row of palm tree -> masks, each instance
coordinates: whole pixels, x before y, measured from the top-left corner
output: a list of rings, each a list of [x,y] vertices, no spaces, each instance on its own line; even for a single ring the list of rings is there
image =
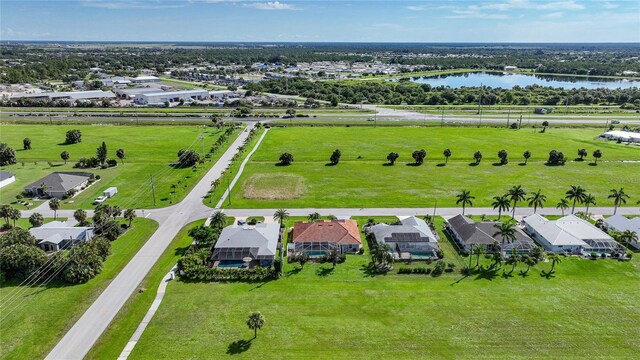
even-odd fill
[[[520,184],[508,190],[506,194],[499,196],[494,196],[492,204],[493,209],[498,211],[498,220],[500,219],[503,212],[511,210],[514,217],[518,202],[527,200],[529,207],[533,207],[535,214],[539,208],[544,208],[547,198],[540,189],[526,197],[527,193]],[[561,209],[564,217],[564,211],[568,209],[571,201],[571,214],[574,214],[576,205],[581,204],[586,206],[586,214],[591,205],[596,205],[596,198],[579,185],[571,185],[570,189],[565,193],[565,197],[557,203],[556,208]],[[614,203],[614,210],[613,214],[615,215],[619,206],[625,204],[630,196],[625,193],[623,188],[618,189],[611,189],[608,198],[613,199]],[[465,189],[456,195],[456,205],[462,205],[462,215],[464,215],[467,206],[473,206],[473,200],[475,196],[471,195],[470,191]]]
[[[532,266],[534,266],[540,261],[546,258],[551,262],[551,267],[547,274],[551,274],[555,272],[555,266],[562,261],[561,257],[557,254],[552,252],[545,252],[540,248],[538,247],[537,251],[527,254],[518,255],[514,248],[511,255],[505,260],[502,252],[494,252],[491,257],[492,262],[491,267],[493,269],[499,269],[503,262],[508,265],[512,266],[508,274],[512,274],[519,263],[523,263],[527,266],[526,270],[521,273],[524,275],[528,274]],[[470,269],[471,267],[471,259],[473,255],[476,255],[476,263],[474,267],[477,269],[480,268],[480,256],[486,252],[486,249],[484,245],[474,245],[471,250],[470,259]],[[503,224],[509,224],[509,222]]]

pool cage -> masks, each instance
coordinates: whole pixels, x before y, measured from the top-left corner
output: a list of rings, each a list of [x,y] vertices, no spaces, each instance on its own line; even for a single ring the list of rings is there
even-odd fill
[[[340,247],[336,243],[332,242],[295,242],[295,252],[298,253],[303,252],[307,254],[311,257],[316,256],[321,256],[330,252],[337,249],[340,253]]]
[[[590,246],[584,249],[585,252],[590,253],[617,253],[624,252],[623,247],[614,240],[600,239],[585,239],[587,240],[582,240]]]

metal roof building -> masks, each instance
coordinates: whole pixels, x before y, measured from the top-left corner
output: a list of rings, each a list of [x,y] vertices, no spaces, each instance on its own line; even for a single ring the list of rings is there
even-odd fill
[[[134,98],[134,103],[141,105],[154,104],[179,102],[181,100],[188,102],[195,100],[204,100],[209,98],[209,93],[205,90],[199,90],[170,91],[167,92],[163,91],[158,91],[150,93],[145,93],[138,95]]]

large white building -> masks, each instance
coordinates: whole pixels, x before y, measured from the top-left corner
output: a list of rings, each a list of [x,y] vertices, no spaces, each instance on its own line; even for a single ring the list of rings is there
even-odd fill
[[[635,143],[640,143],[640,133],[628,131],[613,130],[606,132],[599,136],[606,139],[612,140]]]
[[[90,100],[111,99],[115,98],[115,94],[111,91],[93,90],[88,91],[66,92],[52,92],[30,93],[17,93],[9,97],[10,100],[16,100],[22,98],[30,98],[36,100],[54,100],[52,101],[61,100],[71,101],[82,100]]]
[[[573,215],[569,215],[554,221],[549,220],[542,216],[535,214],[530,216],[525,217],[523,221],[525,230],[530,236],[548,251],[559,253],[574,253],[578,254],[601,253],[610,253],[620,251],[620,247],[614,239],[610,236],[590,223]]]
[[[161,79],[155,76],[142,75],[134,78],[131,78],[131,82],[138,83],[142,83],[159,82],[162,80]]]
[[[181,101],[190,102],[194,100],[205,100],[209,98],[209,93],[205,90],[199,90],[194,90],[171,91],[167,92],[161,91],[150,93],[146,93],[135,96],[134,101],[137,105],[158,104],[167,102],[171,103]]]

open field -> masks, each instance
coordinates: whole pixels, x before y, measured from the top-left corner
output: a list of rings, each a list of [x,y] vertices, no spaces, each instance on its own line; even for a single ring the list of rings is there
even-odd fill
[[[179,201],[224,151],[224,147],[236,136],[237,132],[217,151],[205,165],[204,170],[200,165],[196,171],[189,168],[174,169],[169,163],[176,161],[178,149],[189,148],[201,154],[203,148],[199,135],[205,133],[204,148],[206,153],[224,131],[213,128],[204,128],[200,126],[98,126],[84,125],[62,126],[30,125],[1,125],[0,130],[0,141],[7,143],[16,150],[18,163],[0,168],[16,174],[17,181],[5,187],[0,195],[0,203],[9,203],[15,201],[15,196],[21,192],[23,187],[54,171],[88,171],[101,176],[100,180],[71,199],[62,201],[62,208],[93,208],[92,201],[107,188],[113,186],[118,187],[118,194],[106,202],[112,205],[118,205],[122,207],[150,208],[167,206],[171,204],[170,190],[171,183],[179,186],[172,201]],[[83,169],[74,169],[73,165],[79,158],[95,156],[96,150],[102,141],[106,142],[110,158],[118,160],[115,153],[118,148],[123,148],[126,153],[124,164],[120,163],[117,167],[103,170]],[[66,131],[71,129],[79,129],[82,133],[82,142],[78,144],[63,145]],[[32,150],[22,151],[22,140],[26,136],[32,140]],[[153,174],[157,203],[154,207],[150,178]],[[69,151],[70,159],[66,165],[60,157],[61,151]]]
[[[640,350],[634,336],[639,330],[640,313],[632,300],[639,296],[640,264],[637,258],[629,262],[602,260],[565,259],[557,268],[555,276],[548,278],[539,275],[551,265],[547,263],[537,264],[525,278],[517,273],[526,267],[521,264],[511,276],[502,276],[502,271],[463,278],[455,272],[436,278],[426,275],[375,275],[367,272],[368,256],[351,255],[333,271],[330,264],[307,264],[302,270],[298,264],[286,264],[282,278],[264,283],[198,283],[175,281],[169,284],[162,304],[131,355],[135,359],[170,358],[176,359],[225,357],[290,359],[309,358],[355,359],[386,358],[501,358],[573,358],[596,357],[631,358]],[[256,339],[244,323],[250,311],[261,311],[267,322]],[[116,350],[92,353],[92,358],[115,357],[126,343],[122,338]],[[445,261],[456,261],[457,255],[445,255]]]
[[[640,148],[594,139],[600,131],[583,129],[549,129],[545,134],[529,128],[518,131],[504,129],[442,128],[381,128],[361,127],[301,128],[275,128],[271,130],[247,166],[237,186],[232,192],[232,208],[367,207],[433,207],[437,199],[439,207],[455,207],[455,196],[461,189],[468,189],[475,197],[474,206],[490,206],[492,196],[501,195],[514,185],[522,185],[528,192],[542,189],[548,198],[547,207],[554,207],[570,185],[580,184],[596,197],[598,206],[611,206],[612,202],[606,197],[612,187],[623,187],[631,197],[630,204],[635,203],[640,196],[640,183],[636,180],[640,169]],[[303,194],[281,200],[256,199],[260,193],[256,176],[289,175],[282,178],[279,188],[289,189],[288,180],[304,178]],[[587,148],[589,155],[584,162],[570,161],[564,166],[553,167],[545,165],[550,149],[561,151],[572,161],[579,148]],[[411,152],[423,148],[427,151],[426,162],[420,166],[412,166]],[[292,166],[275,166],[282,152],[290,152],[295,157]],[[338,166],[326,166],[333,149],[342,150],[342,158]],[[499,149],[508,150],[510,162],[506,165],[497,167]],[[385,166],[387,154],[392,151],[398,152],[400,157],[394,166]],[[604,157],[593,167],[591,155],[595,149],[600,149]],[[263,182],[262,191],[273,199],[272,181]],[[473,153],[478,150],[482,151],[483,159],[479,166],[473,166]],[[442,151],[449,147],[453,154],[446,165]],[[525,166],[522,155],[525,150],[532,151],[532,156]]]
[[[0,312],[0,359],[28,359],[43,358],[99,295],[102,291],[142,246],[157,228],[157,223],[151,220],[139,218],[134,220],[132,229],[112,243],[111,254],[104,263],[103,271],[96,277],[85,284],[72,285],[59,281],[52,281],[46,286],[27,288],[17,286],[22,282],[15,280],[1,282],[0,295],[4,303]],[[11,304],[4,299],[11,294],[21,294],[17,301]]]

